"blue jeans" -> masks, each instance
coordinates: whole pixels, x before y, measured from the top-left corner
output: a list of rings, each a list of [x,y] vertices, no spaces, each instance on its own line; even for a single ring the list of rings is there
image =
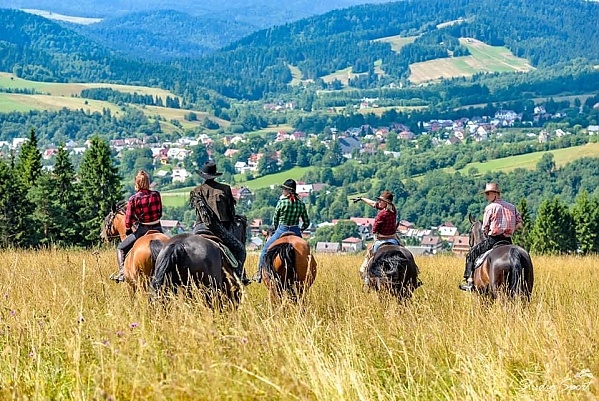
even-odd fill
[[[381,245],[387,243],[398,245],[400,244],[398,243],[397,239],[388,239],[378,240],[374,242],[373,249],[373,255],[374,255]]]
[[[265,255],[269,247],[272,243],[278,239],[285,233],[291,231],[297,236],[301,237],[301,231],[298,226],[293,226],[279,225],[273,234],[264,245],[261,252],[259,259],[258,266],[258,271],[260,271],[263,261]]]

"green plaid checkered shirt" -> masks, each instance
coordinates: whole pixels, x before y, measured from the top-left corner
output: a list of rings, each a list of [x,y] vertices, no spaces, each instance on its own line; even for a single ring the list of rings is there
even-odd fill
[[[275,228],[279,226],[279,224],[290,226],[295,226],[299,225],[299,218],[303,219],[301,229],[302,231],[309,227],[310,221],[308,217],[305,205],[300,199],[292,202],[286,197],[281,196],[277,204],[273,220],[273,224]]]

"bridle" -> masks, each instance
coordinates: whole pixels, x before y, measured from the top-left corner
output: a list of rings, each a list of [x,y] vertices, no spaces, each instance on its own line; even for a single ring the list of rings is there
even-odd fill
[[[106,217],[104,221],[104,225],[102,231],[103,236],[105,240],[115,239],[116,238],[120,238],[120,234],[118,233],[110,235],[108,233],[111,231],[116,231],[113,226],[115,218],[119,214],[124,214],[124,209],[120,208],[115,211],[111,211]]]

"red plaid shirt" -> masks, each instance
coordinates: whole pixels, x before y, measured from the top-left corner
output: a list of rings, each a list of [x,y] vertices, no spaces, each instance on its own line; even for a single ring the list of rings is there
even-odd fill
[[[483,221],[483,230],[487,235],[492,236],[502,235],[509,237],[513,235],[517,224],[522,223],[522,219],[515,206],[498,198],[486,206]]]
[[[377,234],[386,235],[394,235],[396,232],[396,211],[391,211],[386,208],[380,210],[377,215],[373,227],[373,233]],[[378,208],[378,204],[374,207]]]
[[[160,193],[156,191],[146,190],[140,190],[129,198],[127,205],[125,217],[125,224],[127,229],[131,229],[132,225],[137,221],[141,223],[149,223],[159,221],[162,216],[162,205]]]

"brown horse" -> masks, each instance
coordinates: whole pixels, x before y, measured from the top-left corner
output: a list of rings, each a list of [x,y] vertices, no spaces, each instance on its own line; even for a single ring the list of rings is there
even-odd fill
[[[369,282],[368,287],[380,292],[378,294],[389,294],[401,301],[412,297],[414,291],[421,283],[418,277],[418,267],[411,252],[403,246],[389,243],[383,243],[377,250],[364,274],[369,274]],[[382,273],[380,278],[374,277],[369,273],[372,271],[379,271]]]
[[[534,274],[532,261],[527,251],[519,246],[508,244],[495,246],[487,255],[482,263],[474,270],[473,279],[474,287],[478,293],[488,295],[494,300],[502,291],[511,297],[522,297],[529,301],[532,292],[534,281]],[[470,237],[470,247],[481,242],[485,239],[485,235],[482,229],[482,222],[474,220],[470,214],[469,219],[471,224]]]
[[[263,272],[263,281],[269,291],[272,300],[279,300],[286,293],[294,302],[302,298],[305,293],[311,286],[315,280],[317,272],[317,263],[311,252],[310,247],[306,240],[291,233],[286,233],[270,245],[264,257]],[[274,233],[271,231],[262,233],[267,237],[264,242]]]
[[[145,235],[139,238],[127,254],[124,263],[124,272],[125,280],[135,291],[140,285],[146,290],[153,272],[156,259],[164,244],[170,238],[166,235],[156,231],[149,231]],[[108,243],[111,239],[119,238],[122,242],[127,236],[125,225],[125,203],[121,203],[113,207],[113,209],[105,218],[100,237]]]

